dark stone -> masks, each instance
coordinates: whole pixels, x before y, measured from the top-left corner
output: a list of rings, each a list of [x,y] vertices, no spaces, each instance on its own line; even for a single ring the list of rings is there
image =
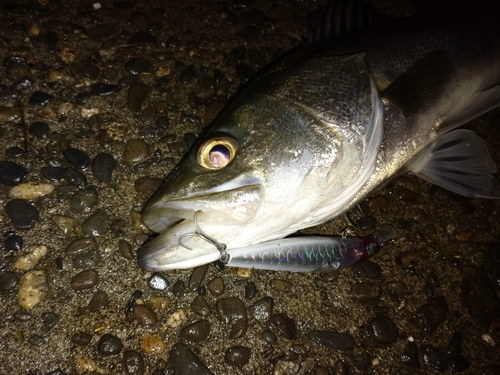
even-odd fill
[[[147,60],[143,58],[134,58],[130,60],[125,64],[125,68],[130,74],[135,75],[140,75],[140,74],[149,72],[152,70],[153,66],[150,61]]]
[[[249,361],[251,352],[249,348],[241,346],[235,346],[230,348],[225,352],[224,359],[226,363],[232,366],[238,367],[242,367],[246,365]]]
[[[453,335],[449,342],[447,349],[447,354],[450,356],[458,355],[461,354],[461,333],[457,330]]]
[[[371,358],[369,353],[362,353],[354,357],[354,366],[357,370],[362,371],[364,371],[368,369],[371,365]]]
[[[243,46],[239,46],[234,48],[230,51],[229,55],[233,63],[239,64],[245,59],[247,52],[245,47]]]
[[[79,171],[73,168],[65,168],[63,172],[63,177],[66,182],[79,188],[86,188],[87,186],[87,181],[86,176]]]
[[[31,229],[39,218],[39,213],[36,208],[26,201],[22,200],[12,200],[6,203],[5,208],[6,212],[12,223],[17,230],[24,230]]]
[[[211,326],[208,320],[202,320],[188,325],[181,330],[179,335],[182,341],[189,342],[197,343],[203,341],[207,338],[210,333]]]
[[[136,304],[133,308],[133,315],[140,325],[144,326],[148,326],[150,327],[156,325],[157,321],[157,318],[153,311],[146,306],[144,305],[138,305]]]
[[[204,364],[185,346],[183,344],[177,343],[172,348],[169,353],[168,361],[170,370],[172,375],[213,375]]]
[[[10,271],[0,271],[0,292],[6,292],[12,290],[17,287],[19,281],[15,273]]]
[[[420,364],[418,354],[418,349],[416,343],[414,342],[409,341],[406,346],[404,351],[401,355],[401,361],[406,365],[410,367],[416,368],[420,368]]]
[[[51,329],[56,326],[60,319],[59,315],[53,312],[45,312],[41,314],[42,321],[44,326],[47,331]]]
[[[191,302],[190,306],[191,310],[199,315],[203,316],[204,317],[208,316],[210,313],[210,307],[206,301],[202,296],[198,296]]]
[[[43,176],[51,181],[56,182],[60,182],[63,177],[65,170],[65,169],[61,167],[51,166],[41,167],[41,172]]]
[[[83,68],[83,70],[82,71],[85,76],[92,79],[96,79],[98,77],[100,72],[99,68],[92,64],[86,64]],[[92,84],[91,88],[93,86]]]
[[[4,245],[4,249],[7,251],[13,250],[16,251],[21,249],[23,245],[23,238],[18,235],[14,234],[9,236],[5,239]]]
[[[257,301],[252,305],[251,310],[253,314],[255,319],[266,325],[271,321],[273,311],[274,301],[272,297],[267,296],[262,298]]]
[[[0,183],[9,186],[14,186],[20,184],[28,171],[22,166],[10,161],[0,161]]]
[[[179,78],[180,82],[184,84],[188,84],[192,79],[195,73],[195,67],[194,65],[190,65],[182,72]]]
[[[191,291],[196,291],[201,285],[204,280],[205,277],[208,269],[208,264],[200,266],[199,266],[193,269],[188,282],[188,290]]]
[[[45,340],[40,336],[36,334],[32,335],[28,340],[30,344],[36,346],[40,346],[44,344],[45,342]]]
[[[228,335],[229,339],[234,339],[242,336],[245,334],[247,327],[247,315],[245,307],[241,300],[233,297],[231,298],[223,298],[218,300],[216,306],[220,320],[223,322],[225,329]]]
[[[311,341],[317,342],[323,345],[329,346],[341,350],[351,350],[355,347],[355,342],[354,338],[350,335],[346,333],[342,333],[330,331],[314,330],[309,333],[309,337]]]
[[[440,371],[444,371],[448,366],[448,359],[446,353],[443,352],[432,346],[426,345],[423,351],[423,359],[425,364],[436,369]]]
[[[90,96],[104,96],[113,94],[118,92],[122,90],[121,89],[118,85],[102,83],[95,83],[91,85],[91,89],[89,93]]]
[[[431,333],[435,332],[438,326],[446,320],[447,315],[448,311],[448,307],[447,302],[444,296],[437,296],[432,298],[424,305],[418,308],[415,314],[415,318],[420,324],[424,330]]]
[[[103,235],[109,231],[109,218],[107,214],[103,211],[98,211],[92,215],[83,222],[81,227],[82,233],[88,236],[93,236],[95,237]]]
[[[99,290],[94,293],[88,305],[88,310],[92,312],[95,312],[100,310],[108,306],[110,302],[108,294],[104,291]]]
[[[33,105],[39,105],[44,106],[54,99],[55,98],[51,95],[47,93],[38,91],[34,91],[29,100],[29,103]]]
[[[277,339],[276,335],[271,331],[272,330],[267,329],[266,330],[262,332],[261,336],[260,336],[262,340],[266,343],[270,345],[274,345],[276,343]]]
[[[179,297],[185,296],[184,295],[186,290],[186,286],[183,280],[177,280],[174,285],[173,288],[173,292],[174,296]]]
[[[63,155],[66,160],[70,163],[77,168],[81,170],[85,170],[89,165],[90,163],[90,159],[88,155],[83,151],[75,148],[68,148],[63,151]]]
[[[85,237],[78,240],[76,240],[70,243],[65,250],[65,252],[68,256],[72,257],[79,254],[85,253],[99,249],[99,245],[95,239],[91,237]]]
[[[375,304],[379,301],[381,293],[380,287],[372,282],[358,282],[353,284],[350,291],[351,298],[355,301],[361,302],[367,304]]]
[[[62,369],[58,368],[46,374],[47,375],[66,375],[66,371],[65,373]]]
[[[141,375],[145,373],[144,361],[140,353],[132,350],[127,350],[124,354],[124,364],[126,373],[130,375]]]
[[[11,147],[10,147],[5,150],[5,155],[9,158],[18,158],[23,156],[26,154],[24,150],[21,147],[15,146]]]
[[[101,24],[103,25],[98,25],[91,28],[87,30],[87,36],[91,39],[97,40],[98,39],[108,38],[115,32],[114,27],[108,24]]]
[[[125,309],[125,315],[128,316],[130,315],[133,310],[134,307],[137,300],[138,299],[142,297],[142,292],[139,290],[135,290],[137,291],[134,291],[129,300],[127,305]]]
[[[256,295],[258,291],[255,283],[253,282],[247,282],[245,286],[245,298],[249,299],[249,300],[254,298]]]
[[[91,288],[99,282],[99,277],[98,273],[94,270],[84,270],[74,276],[71,281],[71,288],[76,291],[83,290]]]
[[[151,289],[156,290],[162,291],[166,290],[169,286],[170,285],[167,279],[166,279],[160,274],[155,272],[148,280],[148,284]]]
[[[462,298],[470,315],[480,324],[484,327],[488,327],[492,322],[497,321],[500,317],[500,301],[496,294],[495,289],[491,283],[486,273],[474,267],[464,267],[463,272],[468,276],[463,278],[462,287]]]
[[[282,313],[280,313],[273,316],[273,322],[279,334],[283,337],[290,340],[295,340],[298,336],[296,324],[295,320]]]
[[[98,349],[101,354],[104,355],[112,355],[120,353],[121,350],[123,346],[120,339],[110,334],[104,334],[99,341],[98,345]]]
[[[97,192],[94,187],[88,187],[78,192],[72,197],[70,205],[72,209],[78,213],[86,213],[90,212],[93,207],[98,203],[98,199]]]
[[[383,344],[389,344],[393,343],[397,340],[399,336],[399,332],[397,326],[393,322],[388,316],[383,315],[373,318],[368,324],[367,330],[371,337],[377,342]]]
[[[73,267],[80,269],[91,269],[96,267],[101,262],[102,258],[99,249],[95,249],[87,252],[78,254],[74,257],[73,262]]]
[[[357,264],[353,267],[353,271],[357,274],[364,277],[372,279],[379,278],[381,275],[381,269],[379,265],[368,260],[366,260],[362,262]]]
[[[366,230],[375,228],[377,224],[377,221],[375,217],[370,215],[366,215],[368,216],[364,216],[359,219],[358,219],[356,223],[359,228]]]
[[[127,105],[130,110],[134,112],[141,112],[142,105],[148,94],[148,88],[144,83],[140,82],[135,82],[130,88],[127,95]]]

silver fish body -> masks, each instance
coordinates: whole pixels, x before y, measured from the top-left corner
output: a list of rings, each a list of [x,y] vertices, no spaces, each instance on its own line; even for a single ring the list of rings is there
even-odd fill
[[[500,14],[496,8],[473,17],[468,14],[427,21],[421,24],[391,25],[347,38],[316,43],[301,49],[263,71],[231,102],[210,129],[171,173],[146,206],[142,215],[143,224],[161,234],[141,247],[138,258],[139,264],[144,269],[161,270],[192,267],[219,259],[220,253],[213,244],[194,234],[198,226],[212,238],[232,249],[281,238],[300,229],[324,222],[343,213],[400,173],[410,171],[432,182],[464,195],[494,198],[500,197],[498,181],[491,175],[497,171],[483,142],[471,131],[453,129],[500,104],[500,27],[496,17]],[[193,218],[198,210],[197,226]]]

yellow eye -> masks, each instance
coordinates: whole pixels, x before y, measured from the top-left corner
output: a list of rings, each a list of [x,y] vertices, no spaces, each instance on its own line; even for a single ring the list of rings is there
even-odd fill
[[[238,144],[236,140],[229,136],[224,135],[222,136],[217,136],[207,140],[199,147],[197,154],[197,160],[200,165],[208,169],[214,170],[223,168],[232,161],[236,154],[238,148]]]

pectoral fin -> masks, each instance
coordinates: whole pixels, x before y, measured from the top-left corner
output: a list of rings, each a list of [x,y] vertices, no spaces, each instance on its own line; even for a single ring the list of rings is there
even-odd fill
[[[410,171],[421,178],[446,189],[464,196],[496,199],[500,199],[500,185],[498,181],[492,174],[497,172],[497,167],[490,157],[484,142],[479,136],[472,131],[461,129],[445,134],[424,149],[411,164]]]

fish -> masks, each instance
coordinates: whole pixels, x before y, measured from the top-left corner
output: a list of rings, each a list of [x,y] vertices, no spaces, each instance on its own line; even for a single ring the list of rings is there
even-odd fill
[[[226,251],[253,246],[260,243],[281,239],[299,230],[323,223],[344,213],[385,185],[396,176],[410,172],[432,183],[464,196],[494,199],[500,198],[500,185],[494,174],[497,170],[482,139],[471,130],[456,128],[500,105],[500,6],[494,3],[487,3],[488,8],[474,4],[469,8],[462,6],[455,12],[405,20],[349,35],[316,42],[294,51],[261,71],[230,102],[219,116],[166,178],[144,207],[141,218],[143,224],[158,235],[142,245],[138,252],[138,263],[141,268],[156,271],[190,268],[215,261]]]

